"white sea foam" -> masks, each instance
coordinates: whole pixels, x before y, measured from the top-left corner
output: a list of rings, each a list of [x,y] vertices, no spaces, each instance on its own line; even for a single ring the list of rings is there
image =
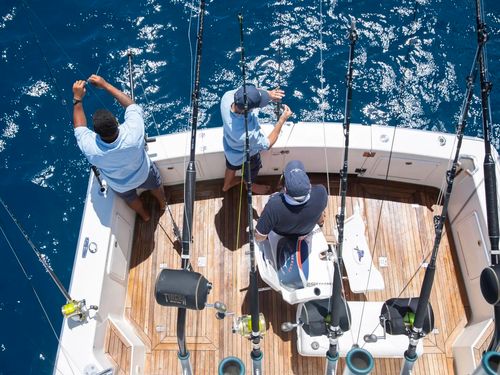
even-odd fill
[[[1,118],[0,119],[1,122],[5,123],[5,126],[2,132],[2,137],[5,138],[14,138],[18,132],[20,127],[16,124],[15,120],[19,117],[19,111],[15,111],[11,114],[6,114]]]
[[[0,28],[1,29],[5,28],[9,22],[13,21],[13,20],[15,17],[17,11],[16,7],[13,7],[7,14],[1,17]]]
[[[55,167],[53,165],[49,165],[51,166],[46,167],[32,178],[31,182],[35,184],[45,188],[49,187],[47,180],[48,180],[54,176]]]
[[[155,24],[151,26],[145,26],[140,29],[138,33],[138,38],[144,40],[153,41],[163,37],[160,33],[164,28],[164,26],[159,24]]]
[[[23,94],[34,97],[40,97],[48,93],[50,89],[50,85],[46,82],[41,80],[38,80],[38,81],[31,85],[31,86],[24,88]]]

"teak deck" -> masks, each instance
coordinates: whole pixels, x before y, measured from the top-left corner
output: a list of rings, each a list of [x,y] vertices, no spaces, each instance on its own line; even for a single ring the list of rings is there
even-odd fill
[[[434,240],[433,210],[438,190],[420,186],[350,177],[346,217],[351,216],[355,204],[359,206],[366,225],[366,235],[375,264],[384,277],[385,287],[383,291],[360,294],[347,294],[347,300],[366,300],[384,301],[392,297],[418,296],[424,273],[421,263],[429,260]],[[193,242],[191,248],[192,267],[214,284],[208,302],[222,301],[238,316],[249,313],[247,294],[249,261],[246,229],[247,225],[246,193],[244,189],[240,208],[240,188],[236,187],[226,194],[221,193],[222,181],[198,182],[194,214]],[[155,280],[162,267],[180,268],[179,244],[175,242],[171,219],[168,212],[159,217],[156,203],[146,194],[145,199],[153,211],[153,219],[148,223],[136,221],[126,306],[126,315],[147,347],[145,374],[177,374],[181,372],[177,354],[176,323],[177,309],[157,305],[154,295]],[[453,255],[451,235],[444,234],[438,257],[437,270],[431,300],[436,319],[436,330],[424,339],[425,354],[416,362],[415,374],[454,374],[451,344],[467,321],[466,311],[468,303],[462,291],[461,275],[456,272],[458,264]],[[232,317],[217,321],[213,308],[200,311],[188,311],[186,333],[194,374],[216,375],[219,362],[227,356],[236,356],[243,360],[250,374],[250,341],[232,333]],[[303,357],[296,352],[296,332],[284,333],[280,331],[281,322],[295,320],[296,307],[286,304],[279,294],[271,290],[260,292],[260,307],[269,325],[262,342],[264,374],[320,374],[324,372],[325,358]],[[340,202],[338,176],[330,178],[330,194],[326,220],[323,230],[328,240],[333,238],[335,218]],[[170,207],[176,222],[181,226],[183,210],[183,186],[168,187],[171,194]],[[402,359],[376,359],[373,374],[387,375],[399,373]],[[120,356],[130,354],[124,345],[123,350],[108,350],[121,373],[126,373],[130,368],[122,367],[125,362]],[[262,210],[266,196],[254,196],[255,217]],[[326,175],[311,175],[312,182],[326,184]],[[378,268],[378,256],[387,256],[388,268]],[[115,333],[109,346],[119,348],[119,336]],[[279,177],[260,179],[276,186]],[[343,370],[344,362],[341,358],[338,369]],[[350,290],[345,280],[346,291]]]

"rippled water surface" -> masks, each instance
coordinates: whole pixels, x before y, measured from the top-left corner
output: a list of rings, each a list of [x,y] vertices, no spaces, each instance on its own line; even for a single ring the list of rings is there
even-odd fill
[[[126,51],[133,49],[136,100],[146,108],[148,135],[176,132],[187,129],[190,111],[191,73],[198,19],[195,15],[198,4],[180,0],[98,1],[75,1],[3,0],[0,4],[0,70],[1,74],[0,149],[0,194],[40,251],[46,255],[65,286],[69,283],[89,171],[89,167],[76,146],[71,125],[71,86],[76,79],[83,79],[96,72],[118,86],[128,90]],[[465,78],[469,72],[476,47],[474,4],[471,0],[435,1],[428,0],[288,1],[271,2],[207,1],[202,63],[200,127],[215,127],[221,124],[218,103],[223,93],[241,83],[239,60],[239,28],[236,15],[243,8],[248,79],[265,87],[280,85],[286,90],[286,101],[294,112],[296,121],[341,121],[343,117],[345,89],[344,79],[348,55],[347,31],[353,16],[360,36],[356,49],[352,121],[365,124],[378,123],[453,133],[465,89]],[[5,211],[0,207],[0,225],[8,240],[0,232],[0,374],[50,374],[52,370],[61,323],[60,307],[64,300]],[[500,2],[485,0],[485,14],[490,33],[488,52],[490,78],[494,85],[491,97],[494,147],[499,148],[500,100],[499,89],[500,45]],[[120,113],[120,108],[101,92],[90,88],[84,102],[88,112],[104,106]],[[466,134],[482,137],[479,101],[476,95]],[[39,296],[55,330],[54,334],[32,290]],[[11,246],[24,268],[20,268]],[[271,109],[263,116],[272,117]]]

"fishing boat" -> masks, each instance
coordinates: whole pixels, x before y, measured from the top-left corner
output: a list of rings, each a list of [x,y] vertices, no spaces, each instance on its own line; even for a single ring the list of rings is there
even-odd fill
[[[483,139],[462,136],[470,101],[465,100],[457,135],[373,124],[349,124],[355,27],[351,26],[350,64],[346,89],[346,107],[344,123],[287,123],[273,149],[262,153],[263,167],[257,181],[270,184],[276,192],[282,171],[288,160],[302,160],[313,184],[323,184],[329,191],[326,219],[317,243],[312,243],[309,255],[312,265],[302,287],[285,287],[276,276],[279,265],[274,263],[264,244],[256,245],[253,236],[253,219],[265,206],[268,195],[254,195],[242,185],[223,194],[222,183],[225,169],[222,127],[196,130],[199,75],[194,87],[192,131],[158,136],[146,143],[148,155],[157,164],[169,196],[167,211],[162,214],[148,192],[142,195],[153,216],[148,223],[138,219],[133,211],[106,186],[96,172],[90,175],[65,314],[54,374],[244,374],[244,367],[254,374],[277,374],[362,373],[469,374],[499,365],[495,346],[489,345],[496,331],[491,304],[498,304],[495,286],[497,243],[491,240],[491,205],[499,201],[496,194],[485,193],[485,185],[498,184],[498,153]],[[482,84],[485,78],[482,50],[478,48],[471,75],[479,68]],[[199,74],[204,7],[202,0],[196,69]],[[482,169],[484,159],[493,161],[492,169]],[[262,124],[263,131],[270,134],[273,124]],[[339,316],[339,300],[345,308],[345,317]],[[241,33],[242,64],[244,68],[243,30]],[[317,260],[319,250],[325,259]],[[177,224],[182,222],[182,235]]]

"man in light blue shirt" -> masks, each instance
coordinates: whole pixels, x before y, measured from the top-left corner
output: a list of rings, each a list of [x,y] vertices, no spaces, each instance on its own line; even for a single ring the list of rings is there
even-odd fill
[[[223,190],[225,192],[240,183],[240,178],[236,177],[236,171],[242,169],[245,159],[245,141],[244,90],[241,86],[238,90],[230,90],[223,95],[221,102],[221,113],[223,124],[223,144],[226,161],[226,167]],[[256,114],[252,110],[264,107],[271,101],[280,101],[284,96],[284,92],[278,88],[270,91],[256,88],[252,83],[245,86],[248,106],[247,122],[248,126],[250,157],[250,177],[253,182],[262,166],[260,156],[260,151],[270,149],[277,140],[282,127],[292,113],[288,105],[283,105],[283,112],[271,133],[267,137],[262,131]],[[257,194],[264,194],[270,191],[270,186],[252,183],[252,191]]]
[[[162,212],[165,208],[166,201],[161,179],[158,169],[149,158],[144,147],[144,124],[142,108],[133,101],[130,97],[107,82],[101,76],[93,75],[88,79],[90,83],[99,88],[104,89],[116,99],[125,109],[124,123],[120,125],[115,117],[110,111],[103,109],[97,110],[93,116],[94,132],[88,129],[82,101],[86,92],[85,85],[86,81],[80,80],[75,82],[73,86],[73,97],[74,110],[73,114],[74,132],[79,147],[91,164],[96,166],[105,177],[108,184],[118,196],[122,197],[130,207],[136,211],[144,221],[150,221],[150,213],[145,209],[141,200],[136,193],[136,188],[143,188],[151,191],[158,201]]]

